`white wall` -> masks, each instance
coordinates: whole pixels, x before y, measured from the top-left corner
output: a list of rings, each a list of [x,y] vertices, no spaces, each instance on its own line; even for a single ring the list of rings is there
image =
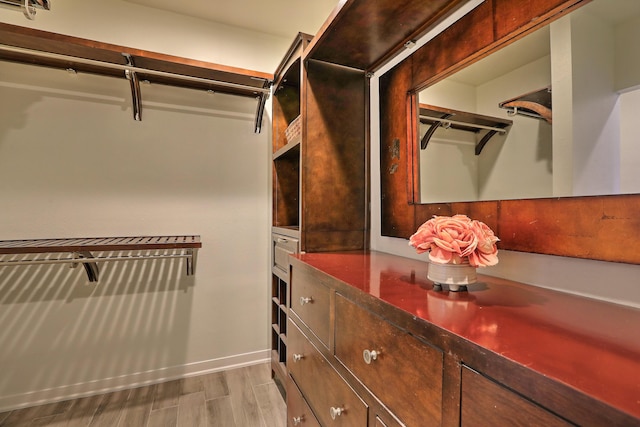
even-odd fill
[[[434,105],[513,121],[506,134],[496,134],[488,142],[479,156],[475,156],[475,145],[487,132],[474,133],[439,128],[434,134],[427,149],[420,152],[421,201],[430,202],[509,199],[515,198],[550,197],[553,185],[551,125],[543,121],[520,115],[510,117],[506,110],[498,107],[501,102],[547,87],[551,84],[550,59],[548,55],[511,69],[502,68],[500,76],[492,74],[488,81],[462,83],[455,80],[456,75],[420,92],[421,102]],[[423,125],[421,136],[428,127]]]
[[[633,306],[640,307],[640,289],[637,285],[637,278],[640,274],[640,265],[622,264],[509,251],[499,251],[500,261],[498,265],[480,270],[479,273],[505,278],[533,285]],[[400,55],[376,73],[371,80],[371,173],[373,178],[371,182],[371,245],[372,249],[426,261],[426,255],[416,255],[415,251],[408,244],[408,240],[381,236],[380,180],[375,178],[380,175],[380,138],[379,129],[380,125],[379,98],[379,77],[411,53],[410,51]],[[421,46],[434,36],[434,31],[417,42],[416,47]]]
[[[143,122],[133,121],[127,80],[79,74],[0,61],[0,239],[64,237],[199,234],[203,240],[195,276],[185,277],[183,261],[149,261],[100,264],[101,272],[98,284],[89,283],[82,269],[63,266],[0,267],[0,410],[109,389],[262,361],[269,356],[269,197],[270,128],[267,114],[262,134],[253,134],[255,100],[155,85],[142,85]],[[250,33],[142,9],[125,2],[120,10],[105,2],[75,2],[59,0],[52,12],[39,12],[35,24],[48,31],[69,32],[79,36],[272,73],[291,40]],[[28,25],[21,14],[0,9],[0,21]]]
[[[518,115],[513,117],[508,116],[507,111],[498,107],[499,103],[550,86],[550,58],[546,56],[520,67],[481,85],[477,89],[477,113],[512,120],[513,124],[506,136],[496,135],[488,142],[479,158],[479,192],[480,200],[490,200],[516,198],[547,197],[551,194],[553,174],[552,167],[552,150],[551,126],[546,121]]]
[[[10,10],[0,7],[0,22],[40,29],[103,42],[247,69],[273,73],[292,41],[275,35],[254,32],[184,15],[180,15],[120,0],[96,1],[55,0],[50,11],[38,11],[35,20],[29,21],[18,11]]]

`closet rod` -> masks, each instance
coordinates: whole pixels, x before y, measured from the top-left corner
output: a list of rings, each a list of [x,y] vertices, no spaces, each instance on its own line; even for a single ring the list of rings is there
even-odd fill
[[[58,258],[49,259],[9,260],[0,261],[0,266],[7,266],[30,265],[45,264],[78,263],[95,262],[118,261],[143,260],[160,259],[177,259],[192,258],[193,254],[166,254],[164,255],[130,255],[126,256],[122,255],[116,257],[100,256],[96,257]]]
[[[35,50],[0,44],[0,51],[31,55],[49,59],[54,59],[66,61],[71,61],[88,65],[98,66],[123,71],[123,77],[126,70],[162,77],[166,77],[175,78],[181,80],[203,83],[210,83],[214,82],[218,85],[230,88],[248,90],[256,92],[257,97],[259,93],[265,95],[270,93],[270,88],[262,88],[210,79],[184,75],[125,65],[117,64],[66,55]],[[268,81],[267,79],[255,78],[258,79]]]
[[[488,126],[467,122],[462,122],[446,119],[436,118],[428,116],[420,116],[421,119],[432,122],[440,122],[445,129],[451,124],[480,129],[495,131],[501,133],[507,133],[506,129],[497,127]]]
[[[195,270],[197,258],[197,249],[188,249],[181,254],[138,255],[100,256],[94,256],[89,252],[86,254],[81,254],[76,252],[72,253],[72,258],[36,259],[26,259],[6,260],[0,261],[0,267],[7,266],[35,265],[58,264],[70,264],[74,267],[83,263],[90,282],[98,282],[98,270],[96,262],[143,260],[172,259],[186,259],[186,274],[189,276],[195,274]]]

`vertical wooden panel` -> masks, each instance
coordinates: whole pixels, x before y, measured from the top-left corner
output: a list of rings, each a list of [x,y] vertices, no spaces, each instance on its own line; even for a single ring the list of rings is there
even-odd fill
[[[413,231],[413,219],[415,215],[409,196],[410,192],[409,181],[410,166],[408,162],[407,143],[408,122],[397,118],[406,118],[407,88],[411,86],[412,78],[411,60],[406,60],[380,78],[380,108],[381,114],[380,129],[380,162],[382,235],[401,237],[410,235]]]
[[[368,81],[364,72],[318,61],[309,60],[305,64],[306,84],[303,90],[303,140],[301,156],[301,190],[303,195],[301,212],[302,250],[308,251],[350,249],[363,249],[365,245],[368,228],[368,142],[366,136],[366,112]]]

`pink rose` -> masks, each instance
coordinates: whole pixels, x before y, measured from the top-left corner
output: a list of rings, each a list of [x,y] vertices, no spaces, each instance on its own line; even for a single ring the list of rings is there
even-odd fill
[[[497,254],[498,250],[496,244],[499,240],[488,226],[482,222],[474,220],[471,224],[471,228],[477,237],[478,241],[477,248],[469,257],[469,261],[472,266],[479,267],[491,266],[498,263],[498,259]]]
[[[430,251],[429,256],[430,260],[441,264],[452,263],[458,264],[462,262],[462,258],[467,257],[475,251],[478,242],[476,234],[471,230],[471,221],[466,215],[456,215],[452,217],[436,216],[424,223],[410,239],[410,245],[415,247],[418,253]]]
[[[450,263],[459,264],[468,260],[469,264],[475,267],[482,267],[498,264],[496,241],[499,240],[488,226],[480,221],[472,220],[465,215],[455,215],[451,217],[443,216],[435,216],[421,225],[416,232],[410,238],[409,244],[415,248],[418,254],[429,251],[429,259],[434,262],[444,264]]]

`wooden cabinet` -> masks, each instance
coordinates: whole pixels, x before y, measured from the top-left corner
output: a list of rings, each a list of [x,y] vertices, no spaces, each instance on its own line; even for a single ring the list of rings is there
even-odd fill
[[[427,263],[375,252],[302,253],[290,259],[291,294],[315,296],[313,305],[290,309],[288,327],[290,388],[299,387],[300,394],[292,397],[288,404],[300,407],[299,401],[306,402],[321,426],[332,426],[331,407],[346,409],[343,424],[357,418],[359,426],[547,426],[640,425],[637,380],[640,376],[640,352],[635,325],[640,324],[640,310],[622,307],[485,276],[476,290],[462,293],[435,291],[427,277]],[[599,323],[588,322],[594,312],[599,314]]]
[[[355,70],[316,60],[303,60],[304,52],[310,43],[312,36],[299,33],[276,71],[273,89],[272,146],[272,222],[273,232],[281,242],[274,238],[272,252],[273,259],[272,270],[272,298],[276,298],[275,289],[288,288],[288,255],[295,252],[286,243],[295,238],[295,251],[314,251],[360,249],[366,248],[368,236],[368,144],[365,127],[367,107],[368,79],[362,70]],[[294,306],[302,315],[326,317],[325,313],[313,314],[320,305],[314,302],[328,295],[313,295],[306,307],[299,306],[300,298],[309,297],[301,294],[292,295],[292,299],[284,298],[285,292],[280,291],[278,299],[272,301],[272,324],[279,326],[272,332],[273,376],[283,384],[287,373],[286,316],[288,306]],[[329,342],[329,329],[312,325],[327,347]]]
[[[300,395],[288,396],[288,405],[299,408],[301,399],[311,408],[321,425],[388,426],[440,426],[442,418],[442,405],[443,353],[438,348],[416,338],[406,331],[337,292],[332,279],[320,272],[296,263],[290,268],[292,302],[289,316],[287,365],[291,380],[288,389],[299,389]]]
[[[293,234],[298,240],[300,252],[312,252],[367,249],[369,245],[369,157],[369,77],[394,55],[465,4],[469,0],[433,0],[427,6],[423,0],[350,0],[338,3],[317,35],[298,34],[275,72],[272,101],[272,226],[275,233]],[[326,347],[331,344],[326,331],[314,328]],[[280,372],[286,372],[286,362],[279,362]],[[281,330],[278,335],[281,344],[287,339]]]

